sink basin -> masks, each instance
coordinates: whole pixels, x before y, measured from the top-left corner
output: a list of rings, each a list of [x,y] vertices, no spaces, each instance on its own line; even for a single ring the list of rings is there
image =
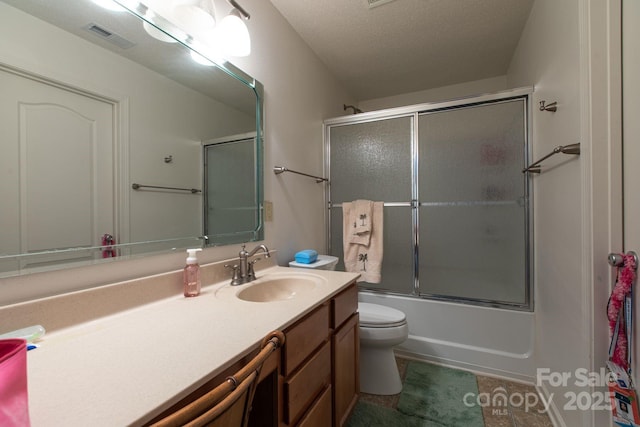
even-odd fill
[[[312,277],[306,277],[299,274],[294,276],[288,276],[268,277],[257,280],[247,287],[236,294],[239,299],[254,302],[266,302],[288,300],[293,299],[314,289],[318,283],[318,280]]]

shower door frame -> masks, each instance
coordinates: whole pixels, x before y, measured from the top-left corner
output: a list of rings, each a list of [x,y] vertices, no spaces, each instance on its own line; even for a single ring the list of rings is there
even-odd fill
[[[350,125],[404,117],[412,117],[411,142],[411,175],[412,185],[410,202],[385,203],[385,207],[400,206],[410,206],[412,223],[413,283],[412,293],[404,293],[386,289],[381,289],[359,284],[359,288],[377,293],[490,307],[534,312],[533,287],[534,282],[533,267],[534,260],[533,223],[533,184],[529,172],[524,176],[525,228],[525,255],[526,259],[524,275],[525,285],[523,303],[421,293],[419,283],[419,229],[419,182],[418,178],[419,115],[430,112],[492,104],[520,99],[524,101],[524,123],[525,129],[523,153],[523,169],[531,162],[532,152],[532,102],[533,86],[513,89],[441,102],[426,103],[362,113],[325,120],[323,124],[324,162],[324,176],[331,177],[330,153],[330,128],[337,126]],[[331,254],[331,209],[339,206],[331,203],[331,185],[326,185],[324,193],[324,203],[327,208],[325,214],[326,246]]]

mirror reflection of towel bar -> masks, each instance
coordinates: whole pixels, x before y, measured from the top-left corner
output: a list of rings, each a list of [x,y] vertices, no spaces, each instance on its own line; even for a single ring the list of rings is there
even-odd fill
[[[283,173],[285,172],[289,172],[309,177],[316,179],[316,183],[320,183],[325,181],[329,182],[329,179],[308,174],[288,169],[288,168],[281,166],[274,166],[273,170],[274,174],[278,175]]]
[[[577,143],[564,146],[558,146],[554,148],[552,152],[541,158],[537,161],[533,163],[526,168],[522,170],[523,173],[527,172],[536,173],[540,173],[541,171],[539,164],[548,158],[556,154],[560,153],[576,155],[580,155],[580,143]]]
[[[133,190],[138,190],[142,188],[164,189],[170,190],[183,191],[188,191],[194,194],[199,192],[200,194],[201,190],[193,188],[181,188],[171,187],[159,186],[143,185],[135,183],[134,182],[131,186]]]

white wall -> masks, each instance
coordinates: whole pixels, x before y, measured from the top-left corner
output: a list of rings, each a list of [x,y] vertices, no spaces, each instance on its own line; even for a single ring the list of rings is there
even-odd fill
[[[324,184],[318,184],[313,179],[288,173],[275,176],[272,170],[276,165],[319,176],[323,176],[323,146],[322,123],[324,119],[344,115],[343,104],[353,104],[354,100],[330,74],[325,66],[294,31],[287,22],[267,0],[244,0],[243,5],[251,14],[251,19],[247,22],[252,38],[252,53],[250,57],[234,61],[238,67],[246,71],[265,85],[265,199],[273,201],[274,221],[266,224],[266,241],[278,250],[278,263],[285,266],[297,251],[304,249],[315,249],[321,252],[325,250],[324,216],[326,209],[324,202]]]
[[[438,102],[495,92],[513,88],[507,86],[507,76],[499,76],[497,77],[489,78],[415,92],[375,99],[359,101],[357,106],[365,112],[417,104],[426,103]]]
[[[322,120],[343,114],[342,105],[355,101],[330,74],[326,68],[269,2],[260,0],[245,0],[242,5],[252,14],[248,24],[253,43],[251,56],[235,61],[236,65],[264,84],[265,92],[265,198],[274,202],[274,221],[266,223],[266,244],[273,249],[278,249],[278,263],[286,264],[297,250],[308,248],[325,249],[323,187],[314,180],[291,174],[275,176],[272,171],[273,165],[283,165],[295,170],[321,175],[323,162],[322,147]],[[183,268],[185,255],[179,253],[154,256],[87,267],[1,279],[2,299],[0,303],[50,294],[52,286],[68,290],[79,289],[159,272]],[[238,255],[239,245],[206,249],[199,257],[202,263],[229,258]],[[0,37],[0,49],[10,47],[13,37]],[[83,56],[78,56],[74,60],[83,61]]]
[[[585,320],[587,316],[583,302],[589,291],[582,282],[583,216],[583,203],[581,171],[582,163],[580,158],[559,155],[543,163],[545,167],[541,174],[533,177],[535,264],[536,364],[538,368],[547,368],[553,372],[567,372],[573,375],[577,368],[590,368],[590,341]],[[554,147],[579,142],[581,138],[581,77],[579,0],[536,0],[507,74],[507,84],[512,87],[534,85],[534,107],[539,101],[558,102],[558,111],[554,113],[533,110],[533,158],[537,159],[552,151]],[[553,401],[560,416],[568,426],[585,425],[582,412],[563,409],[566,400],[563,394],[568,391],[579,391],[572,377],[566,387],[547,387],[547,392],[554,394]]]

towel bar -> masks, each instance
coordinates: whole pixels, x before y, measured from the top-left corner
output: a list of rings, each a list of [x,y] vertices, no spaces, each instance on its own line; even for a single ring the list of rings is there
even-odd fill
[[[289,172],[309,177],[316,179],[316,183],[324,182],[325,181],[329,182],[329,179],[308,174],[302,172],[294,171],[282,166],[274,166],[273,170],[275,175],[281,174],[285,172]]]
[[[528,172],[535,173],[540,173],[541,171],[539,164],[543,161],[552,156],[559,153],[578,155],[580,155],[580,143],[577,143],[564,146],[558,146],[554,148],[552,152],[546,155],[530,165],[526,168],[522,170],[522,173]]]
[[[199,192],[200,194],[201,190],[193,188],[183,188],[171,187],[161,186],[143,185],[135,183],[134,182],[131,186],[133,190],[138,190],[142,188],[164,189],[170,190],[183,191],[188,191],[194,194]]]

